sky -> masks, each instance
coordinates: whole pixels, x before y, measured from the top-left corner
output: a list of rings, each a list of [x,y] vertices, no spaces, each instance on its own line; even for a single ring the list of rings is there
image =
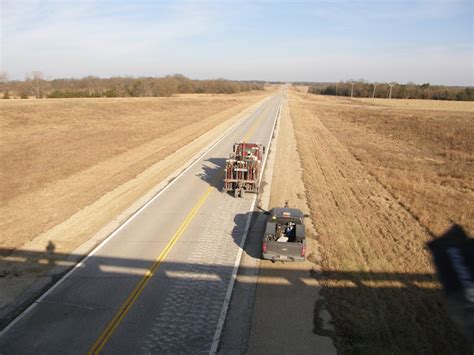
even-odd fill
[[[225,78],[238,80],[309,81],[323,82],[356,79],[364,79],[371,82],[407,82],[470,86],[474,85],[473,27],[474,1],[451,0],[447,1],[395,1],[184,1],[64,0],[60,1],[22,0],[1,0],[1,45],[0,70],[6,72],[11,80],[24,79],[26,74],[35,70],[43,72],[47,79],[92,76],[102,77],[119,76],[160,76],[179,73],[195,79]]]

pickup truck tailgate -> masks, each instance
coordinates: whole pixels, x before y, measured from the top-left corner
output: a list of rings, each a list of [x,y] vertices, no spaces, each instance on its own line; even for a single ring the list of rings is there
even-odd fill
[[[305,246],[305,242],[288,242],[266,241],[266,249],[263,253],[265,259],[282,260],[304,260]]]

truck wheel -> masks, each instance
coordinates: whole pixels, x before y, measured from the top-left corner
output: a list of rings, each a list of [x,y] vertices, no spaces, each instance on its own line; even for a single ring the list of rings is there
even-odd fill
[[[242,198],[246,197],[245,196],[245,190],[243,189],[241,189],[240,196]]]
[[[237,198],[239,197],[239,190],[241,189],[236,188],[234,191],[234,197]]]

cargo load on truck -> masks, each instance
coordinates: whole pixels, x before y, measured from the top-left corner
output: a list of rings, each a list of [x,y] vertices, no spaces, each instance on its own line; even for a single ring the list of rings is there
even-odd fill
[[[226,162],[224,182],[224,186],[223,190],[227,192],[233,192],[235,197],[244,197],[246,191],[247,192],[258,193],[262,165],[263,155],[265,152],[265,148],[262,144],[256,143],[249,143],[242,142],[234,144],[232,152]]]

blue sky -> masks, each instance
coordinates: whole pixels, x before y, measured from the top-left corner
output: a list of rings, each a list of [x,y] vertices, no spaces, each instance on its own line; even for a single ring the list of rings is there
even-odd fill
[[[94,75],[104,77],[119,75],[146,76],[160,76],[176,73],[199,79],[214,78],[296,81],[332,81],[364,78],[369,81],[423,82],[452,85],[474,85],[473,30],[473,1],[301,1],[297,2],[269,1],[137,1],[91,0],[49,1],[1,0],[1,70],[6,71],[11,79],[22,79],[29,71],[40,70],[49,78]]]

